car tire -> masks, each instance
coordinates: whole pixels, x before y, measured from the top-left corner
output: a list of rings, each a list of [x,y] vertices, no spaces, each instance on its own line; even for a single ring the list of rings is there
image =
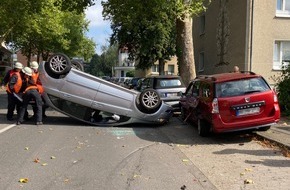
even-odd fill
[[[55,53],[57,54],[53,54],[48,60],[48,69],[49,69],[51,73],[58,75],[63,75],[67,73],[68,73],[71,68],[71,62],[69,58],[64,54],[60,53]]]
[[[141,111],[145,112],[146,113],[155,113],[160,107],[162,102],[159,95],[156,90],[152,89],[144,89],[146,90],[142,91],[139,97],[139,103],[141,107]]]
[[[84,71],[84,68],[83,64],[78,61],[74,60],[72,60],[71,63],[72,68],[74,68],[81,71]]]
[[[187,116],[186,117],[186,112],[185,108],[183,108],[180,104],[180,110],[181,114],[180,115],[183,122],[185,120]]]
[[[262,127],[257,130],[261,131],[265,131],[269,130],[271,126],[265,126],[267,127]]]
[[[208,136],[210,131],[210,126],[208,125],[210,125],[207,121],[202,119],[198,119],[198,123],[197,126],[198,130],[198,134],[203,137],[204,137]]]

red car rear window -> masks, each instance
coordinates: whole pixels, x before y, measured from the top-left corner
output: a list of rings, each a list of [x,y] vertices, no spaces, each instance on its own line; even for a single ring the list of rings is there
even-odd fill
[[[253,93],[262,92],[270,90],[270,88],[269,86],[263,78],[259,77],[257,78],[253,78],[238,80],[222,82],[223,83],[217,83],[216,86],[216,97],[225,97],[236,96]]]

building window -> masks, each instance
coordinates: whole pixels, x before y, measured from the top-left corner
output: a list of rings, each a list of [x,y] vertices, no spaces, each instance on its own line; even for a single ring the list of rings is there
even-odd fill
[[[279,17],[290,17],[290,0],[277,0],[276,11],[276,16]]]
[[[205,15],[203,15],[199,17],[200,19],[199,18],[200,22],[200,35],[201,35],[205,33]]]
[[[168,65],[168,74],[170,75],[174,75],[174,65]]]
[[[287,66],[289,64],[290,60],[290,41],[275,41],[274,46],[273,63],[273,69],[276,70],[281,70],[282,68],[282,66]]]
[[[159,72],[159,65],[155,65],[155,64],[151,67],[151,71],[154,72]]]
[[[204,52],[201,52],[199,55],[199,71],[204,71]]]

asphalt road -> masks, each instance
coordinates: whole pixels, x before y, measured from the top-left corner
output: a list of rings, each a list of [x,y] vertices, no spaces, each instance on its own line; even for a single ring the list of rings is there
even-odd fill
[[[290,185],[289,178],[290,159],[282,155],[278,150],[264,146],[254,139],[252,133],[245,132],[215,135],[205,138],[198,136],[196,128],[190,125],[182,123],[177,117],[172,118],[168,124],[160,127],[134,125],[119,127],[103,127],[89,126],[51,110],[47,112],[48,117],[44,121],[44,126],[35,126],[33,120],[19,126],[9,123],[5,119],[5,96],[0,95],[0,143],[0,189],[7,190],[24,189],[35,190],[56,189],[60,190],[67,189],[73,190],[118,189],[166,190],[193,189],[223,189],[239,190],[243,189],[288,190]],[[21,183],[18,181],[27,179],[27,183]]]
[[[195,171],[197,169],[179,149],[170,145],[171,141],[163,134],[158,129],[142,127],[107,128],[86,126],[65,117],[57,117],[57,123],[52,122],[48,125],[38,126],[29,124],[15,127],[1,134],[0,142],[1,146],[0,167],[0,189],[15,190],[21,186],[25,189],[84,189],[88,190],[92,189],[165,189],[180,189],[184,184],[190,189],[204,189],[209,186],[208,181],[201,173]],[[21,178],[28,178],[28,183],[18,183]]]
[[[133,125],[121,127],[103,127],[89,126],[51,110],[46,111],[48,116],[44,121],[44,125],[40,126],[34,125],[34,121],[28,121],[21,125],[17,126],[12,122],[8,123],[5,119],[5,94],[2,93],[0,98],[1,102],[0,111],[1,122],[0,155],[0,189],[11,190],[20,189],[56,189],[60,190],[65,189],[82,189],[86,190],[107,189],[138,189],[147,190],[158,189],[162,190],[187,188],[188,189],[216,189],[210,182],[190,161],[177,147],[173,146],[169,138],[162,132],[160,127],[142,126]],[[31,110],[28,111],[32,114]]]

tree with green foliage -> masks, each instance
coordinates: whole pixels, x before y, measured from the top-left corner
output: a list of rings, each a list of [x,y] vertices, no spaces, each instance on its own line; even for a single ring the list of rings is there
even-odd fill
[[[174,17],[172,17],[172,8],[168,8],[167,0],[153,0],[149,1],[135,0],[128,1],[110,0],[102,3],[103,7],[104,7],[103,14],[105,18],[111,20],[112,24],[111,27],[113,31],[111,39],[111,43],[119,43],[121,47],[127,46],[129,53],[129,59],[136,59],[138,63],[137,66],[138,69],[145,69],[150,68],[158,59],[160,67],[160,74],[164,74],[164,64],[165,60],[169,60],[171,56],[173,56],[175,52],[175,32],[173,32],[175,27]]]
[[[36,55],[41,55],[45,60],[51,52],[62,52],[71,57],[76,56],[81,56],[86,57],[86,59],[94,54],[95,43],[90,39],[86,38],[84,33],[87,29],[88,23],[85,19],[84,14],[85,5],[92,5],[93,1],[76,0],[73,4],[67,4],[68,1],[48,0],[38,0],[37,2],[30,0],[8,0],[0,2],[0,19],[5,21],[0,23],[0,30],[1,42],[5,41],[13,45],[14,48],[21,49],[23,54],[29,57],[33,54]]]
[[[128,71],[126,74],[126,77],[134,77],[135,75],[135,70],[130,70],[132,71]]]
[[[202,13],[206,10],[206,6],[212,1],[210,0],[175,0],[176,5],[176,28],[177,32],[176,45],[179,69],[180,76],[186,85],[192,80],[196,77],[196,73],[194,57],[194,46],[192,36],[192,17],[196,16]]]
[[[93,40],[83,36],[83,37],[80,42],[79,46],[75,53],[76,56],[83,57],[85,61],[86,62],[90,62],[90,60],[95,53],[95,49],[96,45],[94,41]]]
[[[275,87],[278,93],[278,97],[280,106],[283,113],[284,114],[289,116],[290,114],[290,95],[289,97],[290,91],[289,87],[290,85],[290,67],[285,65],[283,65],[283,67],[281,75],[277,76],[273,76],[272,79],[274,79],[276,81],[276,85]]]
[[[106,19],[111,20],[111,27],[113,31],[111,39],[113,42],[117,41],[122,45],[126,45],[129,49],[131,54],[136,55],[140,60],[139,67],[144,68],[149,68],[157,59],[166,59],[171,55],[176,54],[178,58],[179,72],[185,84],[188,84],[196,75],[194,60],[192,33],[192,17],[198,15],[206,10],[206,4],[210,3],[210,0],[177,0],[173,1],[163,0],[148,1],[134,0],[127,1],[113,0],[109,0],[102,3],[104,8],[103,14]]]
[[[43,8],[49,6],[48,8],[57,7],[63,11],[69,11],[67,12],[75,11],[78,13],[83,13],[86,8],[93,5],[95,0],[36,0],[38,1],[32,0],[2,0],[0,3],[0,36],[2,40],[1,43],[10,35],[13,29],[18,30],[25,30],[26,22],[31,19],[31,16],[35,14],[39,14]],[[45,14],[43,18],[45,20]]]
[[[96,76],[111,76],[112,74],[112,67],[114,67],[118,61],[118,45],[113,45],[111,46],[102,46],[102,52],[104,52],[100,55],[96,54],[92,57],[90,64],[90,69],[89,73]]]

